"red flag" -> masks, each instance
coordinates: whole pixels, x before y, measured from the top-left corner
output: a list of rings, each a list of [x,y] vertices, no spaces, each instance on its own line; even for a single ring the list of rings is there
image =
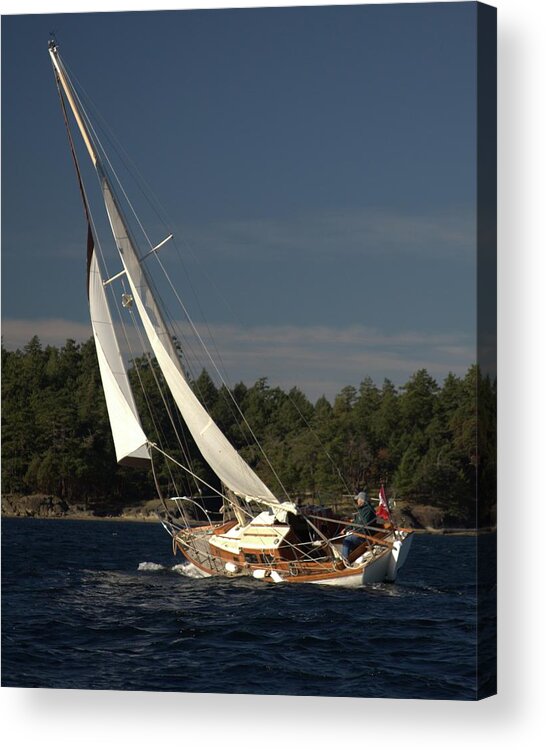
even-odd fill
[[[385,491],[383,485],[381,485],[379,496],[379,504],[376,513],[377,516],[386,520],[390,520],[390,511]]]

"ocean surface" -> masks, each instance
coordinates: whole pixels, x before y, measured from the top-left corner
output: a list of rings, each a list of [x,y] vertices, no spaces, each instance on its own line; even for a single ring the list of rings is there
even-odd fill
[[[349,589],[312,585],[270,585],[255,581],[194,578],[181,557],[172,556],[170,538],[159,524],[29,519],[2,519],[2,686],[162,691],[474,700],[477,692],[476,638],[480,635],[486,668],[481,677],[481,691],[494,692],[494,605],[477,627],[476,537],[416,535],[408,560],[396,584],[376,584]]]

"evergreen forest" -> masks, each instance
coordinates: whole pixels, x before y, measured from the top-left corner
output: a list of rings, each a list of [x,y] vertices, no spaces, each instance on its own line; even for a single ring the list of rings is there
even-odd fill
[[[450,373],[440,385],[423,368],[414,373],[401,388],[386,380],[379,386],[366,376],[357,388],[347,384],[331,402],[323,395],[313,404],[297,386],[286,392],[263,377],[252,385],[236,384],[229,393],[225,385],[218,388],[205,370],[193,381],[194,390],[224,433],[273,491],[295,498],[309,497],[319,502],[385,482],[391,495],[411,506],[426,505],[439,509],[446,523],[461,526],[492,525],[496,490],[495,481],[496,385],[473,364],[462,378]],[[22,349],[9,351],[2,347],[2,492],[18,494],[50,493],[70,503],[92,508],[157,497],[152,472],[117,466],[93,339],[80,344],[68,339],[63,347],[43,346],[36,336]],[[218,482],[201,458],[169,397],[153,358],[143,357],[133,361],[129,374],[145,433],[214,487]],[[174,475],[161,460],[155,468],[165,492],[195,492],[190,476],[181,471]]]

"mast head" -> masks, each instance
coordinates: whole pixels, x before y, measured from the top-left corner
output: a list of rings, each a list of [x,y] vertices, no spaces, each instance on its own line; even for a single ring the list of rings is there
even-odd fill
[[[56,52],[57,50],[57,43],[55,39],[53,38],[48,41],[48,49],[53,52]]]

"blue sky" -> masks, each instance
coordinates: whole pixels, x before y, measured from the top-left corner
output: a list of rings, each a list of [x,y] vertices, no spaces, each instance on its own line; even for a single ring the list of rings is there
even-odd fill
[[[400,385],[419,367],[426,367],[439,381],[450,371],[462,374],[475,358],[475,127],[475,5],[471,3],[405,5],[49,15],[3,17],[2,31],[2,327],[5,346],[16,347],[37,332],[45,343],[89,336],[85,280],[85,227],[47,51],[48,32],[55,30],[62,56],[157,196],[169,221],[165,228],[142,202],[149,235],[158,241],[172,228],[177,240],[162,253],[198,325],[204,311],[231,382],[267,376],[285,388],[297,384],[313,397],[335,394],[344,384],[357,384],[368,374],[379,383],[387,376]]]

